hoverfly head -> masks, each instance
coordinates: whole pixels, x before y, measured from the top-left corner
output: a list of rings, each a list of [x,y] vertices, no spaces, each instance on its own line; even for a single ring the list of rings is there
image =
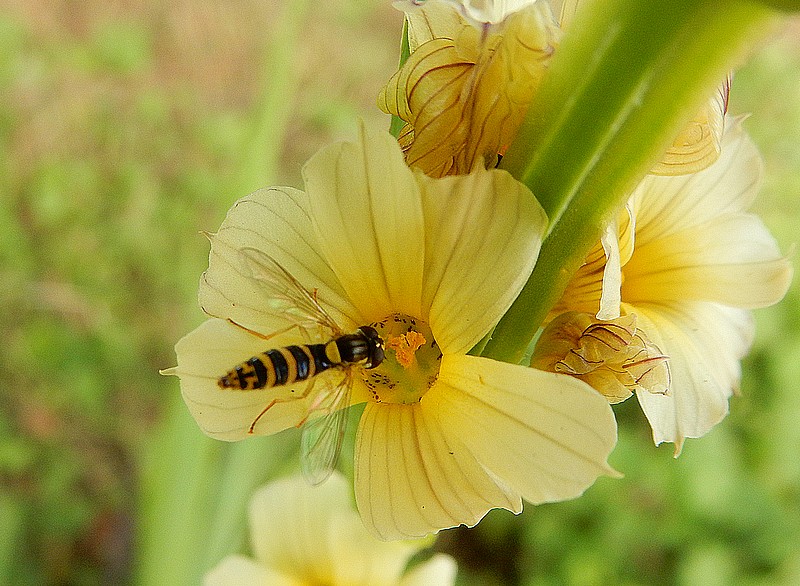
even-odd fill
[[[358,329],[366,338],[369,344],[369,355],[364,367],[368,369],[376,368],[378,366],[383,362],[385,356],[384,349],[384,342],[378,333],[376,329],[370,326],[363,326]]]

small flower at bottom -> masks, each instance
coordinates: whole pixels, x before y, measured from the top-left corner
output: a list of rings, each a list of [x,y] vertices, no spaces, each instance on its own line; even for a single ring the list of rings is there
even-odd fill
[[[304,168],[306,192],[285,188],[265,189],[238,201],[212,240],[210,263],[200,285],[200,306],[213,317],[177,343],[178,365],[168,373],[179,375],[184,399],[201,428],[210,436],[230,441],[275,433],[326,413],[319,408],[342,378],[342,369],[331,368],[314,377],[314,386],[292,384],[248,390],[220,389],[219,380],[231,367],[274,347],[327,342],[325,330],[298,320],[296,309],[286,306],[253,265],[255,250],[272,259],[308,291],[307,303],[318,304],[347,333],[368,326],[380,337],[385,355],[379,364],[348,366],[352,391],[348,404],[365,403],[356,439],[355,491],[358,508],[366,527],[383,539],[418,537],[461,524],[474,525],[493,507],[520,512],[523,498],[534,504],[577,497],[601,474],[614,474],[606,459],[616,443],[616,424],[608,402],[587,385],[570,377],[466,355],[501,318],[524,284],[536,260],[546,219],[530,191],[502,170],[477,170],[469,175],[434,179],[408,169],[396,141],[388,134],[363,134],[358,142],[325,147]]]
[[[454,559],[440,553],[404,573],[409,558],[429,543],[425,540],[414,542],[382,542],[369,535],[352,508],[350,492],[345,478],[335,473],[327,483],[319,487],[310,487],[300,476],[283,478],[261,488],[252,497],[249,510],[251,545],[255,560],[239,555],[229,555],[205,576],[204,586],[250,586],[304,584],[323,584],[331,586],[377,586],[448,585],[453,584],[457,568]]]

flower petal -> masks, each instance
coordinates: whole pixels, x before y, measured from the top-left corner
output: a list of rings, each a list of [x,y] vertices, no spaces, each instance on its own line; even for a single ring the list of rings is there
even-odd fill
[[[440,554],[436,554],[428,560],[414,567],[407,573],[402,578],[399,583],[400,586],[428,586],[433,584],[443,586],[454,584],[457,571],[457,565],[454,559],[448,555]]]
[[[720,86],[681,131],[658,163],[649,172],[661,175],[678,175],[698,172],[712,164],[719,157],[730,88],[731,77],[727,77]]]
[[[423,218],[418,186],[413,174],[406,166],[397,142],[387,133],[369,133],[362,127],[359,141],[355,143],[340,143],[323,149],[308,161],[303,171],[309,199],[310,214],[318,235],[317,246],[356,308],[361,325],[381,319],[393,313],[419,315],[424,257]]]
[[[305,193],[291,188],[267,188],[255,192],[237,201],[228,213],[218,232],[210,237],[212,244],[208,269],[201,278],[199,294],[200,306],[211,316],[228,319],[264,334],[272,333],[267,327],[281,328],[291,325],[291,321],[275,322],[274,300],[252,276],[245,263],[241,251],[250,247],[269,255],[306,287],[316,292],[317,298],[341,325],[349,330],[362,324],[353,324],[351,318],[356,314],[333,273],[319,252],[313,227],[308,212],[308,201]]]
[[[463,524],[473,527],[491,508],[503,507],[516,513],[522,510],[519,495],[496,483],[474,459],[458,438],[454,439],[440,423],[438,414],[427,398],[436,391],[435,385],[419,403],[406,405],[367,403],[359,427],[356,446],[355,485],[356,499],[363,522],[368,529],[382,539],[398,539],[420,537],[439,530]]]
[[[659,239],[668,234],[702,224],[725,214],[744,211],[750,206],[759,189],[763,168],[757,149],[741,127],[740,120],[736,120],[727,127],[722,140],[722,149],[719,159],[709,167],[697,173],[672,177],[648,175],[637,187],[631,198],[637,225],[637,246]]]
[[[776,242],[760,219],[750,213],[731,213],[681,231],[663,235],[657,240],[639,243],[635,253],[625,268],[624,300],[633,304],[645,300],[653,302],[704,300],[742,308],[764,307],[778,302],[785,294],[791,282],[793,270],[790,261],[782,256]]]
[[[257,558],[265,565],[301,579],[306,583],[388,585],[397,583],[409,558],[426,543],[391,542],[376,541],[367,531],[356,513],[351,507],[351,493],[347,481],[336,472],[328,481],[316,487],[311,487],[299,476],[284,478],[265,486],[253,496],[250,506],[250,519],[253,548]]]
[[[465,353],[481,339],[506,311],[525,283],[536,261],[547,220],[545,213],[528,189],[505,171],[476,169],[469,175],[432,180],[419,173],[418,177],[424,192],[426,253],[423,299],[423,316],[429,312],[429,324],[443,353]]]
[[[267,342],[224,320],[210,318],[175,344],[179,365],[163,373],[179,375],[182,395],[192,415],[205,434],[220,440],[233,441],[248,437],[250,425],[274,398],[290,398],[304,391],[307,384],[258,390],[239,391],[218,388],[217,380],[238,364],[267,349],[298,342],[297,332],[278,335]],[[298,424],[306,414],[310,399],[298,399],[275,404],[258,422],[253,432],[257,435],[269,435]],[[324,373],[317,377],[316,385],[327,385],[339,373]]]
[[[298,581],[288,576],[283,575],[259,564],[241,555],[230,555],[225,558],[205,576],[203,582],[204,586],[261,586],[265,585],[276,586],[301,586]]]
[[[675,453],[679,453],[685,438],[703,436],[728,413],[728,399],[738,387],[740,376],[740,360],[749,348],[755,327],[749,312],[710,303],[695,302],[666,305],[641,304],[635,307],[625,305],[625,312],[637,314],[639,328],[669,357],[671,383],[667,394],[636,393],[651,426],[655,443],[670,442],[675,443]]]
[[[430,400],[449,441],[461,441],[477,461],[496,478],[500,479],[529,502],[536,504],[563,500],[579,496],[602,474],[615,475],[606,460],[616,443],[616,421],[607,400],[587,385],[571,377],[471,356],[446,355],[443,359],[438,384],[424,398]]]
[[[619,226],[618,221],[615,217],[606,227],[601,236],[601,243],[606,259],[603,275],[600,302],[600,308],[595,317],[605,320],[618,318],[620,314],[622,276],[621,267],[621,257],[619,237]]]

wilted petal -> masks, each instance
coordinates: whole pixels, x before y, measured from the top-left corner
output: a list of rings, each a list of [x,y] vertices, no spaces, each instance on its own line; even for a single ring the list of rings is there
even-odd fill
[[[650,172],[657,175],[679,175],[698,172],[715,162],[720,154],[731,79],[728,77],[707,101],[679,134],[665,153],[661,161],[654,166]]]
[[[723,138],[721,155],[715,163],[702,171],[689,175],[670,177],[647,175],[634,192],[630,201],[637,223],[637,246],[659,239],[668,234],[702,224],[726,214],[744,211],[752,204],[760,186],[763,167],[756,147],[743,131],[739,120],[735,120],[727,128]]]
[[[469,128],[464,122],[462,88],[472,79],[478,54],[477,46],[457,48],[454,41],[449,38],[437,38],[423,44],[409,58],[405,64],[389,81],[378,97],[378,106],[384,111],[399,117],[409,123],[403,134],[405,139],[400,141],[409,165],[422,169],[429,176],[436,177],[467,172],[461,170],[463,154]]]
[[[502,24],[487,30],[461,25],[445,33],[441,27],[434,32],[441,36],[420,44],[381,94],[377,104],[388,113],[395,114],[413,126],[413,141],[406,150],[407,163],[435,177],[470,173],[476,166],[494,167],[499,156],[511,142],[527,110],[560,35],[546,3],[537,1],[508,16]]]
[[[417,0],[399,0],[393,3],[394,7],[404,12],[408,26],[408,34],[409,48],[412,53],[418,49],[422,44],[435,38],[457,38],[460,30],[465,27],[470,25],[464,21],[459,10],[450,2],[437,0],[421,2]]]
[[[269,348],[301,342],[296,331],[277,336],[268,342],[241,329],[224,320],[210,319],[185,336],[176,345],[178,366],[163,373],[179,375],[182,395],[192,415],[205,433],[216,439],[231,441],[242,439],[248,436],[250,426],[268,404],[275,398],[286,398],[301,393],[306,387],[307,383],[291,386],[268,389],[241,391],[219,388],[217,381],[236,365]],[[305,415],[308,405],[306,399],[275,404],[259,421],[253,432],[258,435],[268,435],[298,424]],[[317,377],[320,388],[331,381],[327,373]],[[339,373],[329,373],[333,376]]]
[[[356,449],[355,489],[358,508],[365,525],[381,539],[398,539],[418,537],[461,524],[473,527],[490,509],[501,507],[517,512],[521,511],[521,502],[517,494],[497,484],[475,460],[459,438],[441,424],[435,398],[438,388],[437,384],[416,404],[367,404],[359,426]]]
[[[303,171],[313,223],[318,235],[318,247],[357,310],[361,325],[381,319],[393,312],[419,316],[424,258],[424,221],[418,186],[413,174],[405,164],[396,141],[387,133],[368,133],[362,126],[360,139],[353,143],[339,143],[323,149],[308,161]]]
[[[483,24],[496,24],[501,22],[513,14],[537,2],[537,0],[440,0],[455,7],[462,15],[466,19],[475,26],[480,28]],[[545,2],[538,2],[542,4]]]
[[[469,356],[444,356],[436,393],[428,394],[447,438],[462,442],[469,452],[491,475],[534,504],[563,500],[579,496],[602,474],[616,474],[606,461],[616,442],[616,421],[607,400],[587,385],[571,377]]]
[[[651,425],[655,443],[674,442],[676,455],[680,452],[684,439],[688,437],[700,437],[706,433],[728,413],[728,399],[738,388],[740,376],[740,360],[749,348],[752,341],[754,326],[749,312],[710,303],[695,302],[666,305],[638,304],[636,308],[640,326],[670,359],[671,382],[669,392],[662,395],[638,392],[638,399]]]
[[[645,333],[636,327],[636,315],[627,315],[608,321],[598,320],[586,313],[568,312],[551,321],[540,336],[531,359],[531,366],[543,370],[571,375],[585,382],[601,393],[613,404],[629,398],[633,392],[667,393],[670,385],[668,360],[661,350],[650,343]]]
[[[432,180],[420,174],[420,184],[424,190],[426,260],[423,299],[423,315],[430,315],[429,322],[443,353],[465,353],[479,341],[507,310],[525,283],[536,261],[547,220],[543,210],[528,189],[505,171],[476,169],[471,175]]]
[[[206,575],[203,581],[204,586],[301,586],[300,582],[292,577],[283,575],[240,555],[230,555],[225,558]]]

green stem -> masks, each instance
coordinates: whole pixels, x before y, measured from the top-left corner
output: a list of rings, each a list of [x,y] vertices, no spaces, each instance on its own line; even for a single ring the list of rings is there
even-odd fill
[[[269,479],[276,477],[281,470],[288,467],[297,469],[299,461],[298,456],[299,437],[297,433],[284,432],[276,436],[261,438],[255,438],[229,445],[226,451],[227,459],[220,475],[212,480],[220,486],[216,511],[205,541],[204,569],[209,570],[228,554],[243,550],[247,533],[248,503],[255,490]]]
[[[206,438],[191,418],[176,388],[168,409],[163,429],[154,436],[142,458],[143,478],[136,583],[141,585],[182,584],[200,584],[204,573],[225,555],[239,550],[244,542],[247,504],[254,488],[264,481],[288,460],[287,436],[230,444]],[[273,28],[275,32],[266,45],[262,97],[254,118],[253,130],[241,150],[242,159],[238,181],[232,188],[242,195],[275,180],[280,153],[279,146],[285,139],[294,96],[298,90],[301,75],[292,67],[302,33],[302,26],[311,4],[310,0],[286,3]]]
[[[261,100],[256,108],[251,132],[246,142],[238,172],[238,184],[234,186],[236,194],[243,195],[269,184],[278,176],[278,168],[282,150],[280,146],[284,140],[301,82],[301,76],[296,67],[296,56],[303,32],[302,28],[311,5],[311,0],[297,0],[283,3],[283,11],[276,19],[273,36],[269,37],[265,47],[262,80]]]
[[[776,13],[748,0],[672,0],[668,2],[643,2],[639,0],[606,0],[589,4],[576,17],[553,58],[549,72],[516,139],[501,165],[531,188],[551,220],[537,264],[521,294],[497,326],[483,354],[507,362],[518,363],[541,324],[592,247],[598,242],[603,226],[621,206],[636,185],[667,148],[673,138],[757,38],[763,36]]]
[[[168,584],[199,584],[205,568],[204,551],[198,545],[208,539],[210,521],[207,510],[217,497],[217,479],[221,471],[222,453],[226,445],[203,436],[190,416],[179,394],[175,392],[168,404],[168,416],[159,432],[155,434],[147,445],[142,461],[142,478],[136,583],[142,586]]]
[[[403,30],[402,31],[400,55],[398,69],[402,68],[410,55],[410,49],[408,35],[408,21],[404,20]],[[406,122],[397,116],[393,115],[391,116],[390,133],[396,138],[398,137]]]

